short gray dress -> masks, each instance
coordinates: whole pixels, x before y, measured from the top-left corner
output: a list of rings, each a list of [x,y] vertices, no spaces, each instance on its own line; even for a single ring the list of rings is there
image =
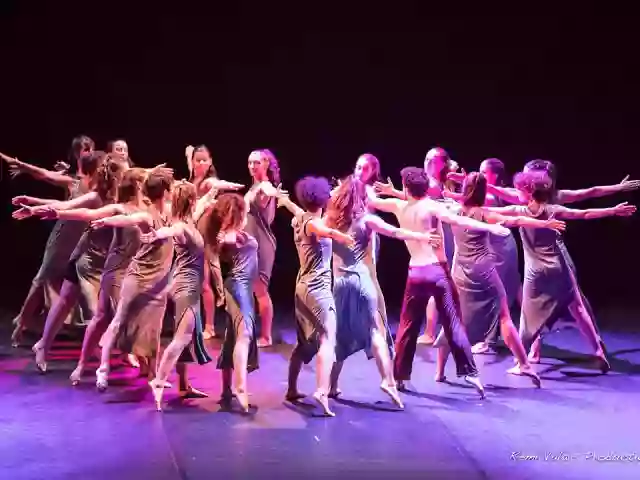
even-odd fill
[[[332,249],[332,240],[327,238],[319,238],[307,231],[308,224],[313,218],[311,214],[305,213],[297,217],[294,227],[294,241],[297,249],[300,265],[296,281],[294,302],[297,331],[297,343],[294,353],[300,356],[305,363],[309,363],[318,351],[319,345],[319,338],[327,332],[327,327],[335,332],[336,324],[336,309],[332,291],[331,261]]]

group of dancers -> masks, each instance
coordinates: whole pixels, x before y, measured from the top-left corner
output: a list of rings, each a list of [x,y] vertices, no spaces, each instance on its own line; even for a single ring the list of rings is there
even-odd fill
[[[259,349],[272,345],[273,306],[268,292],[277,244],[271,226],[279,206],[291,213],[293,235],[300,263],[294,294],[297,342],[290,359],[286,400],[294,402],[304,397],[297,386],[302,366],[316,360],[316,390],[312,396],[326,416],[334,416],[329,400],[340,396],[339,377],[346,359],[361,350],[376,361],[381,380],[380,388],[402,410],[401,392],[408,389],[417,344],[426,343],[438,348],[435,381],[444,382],[446,361],[451,353],[458,374],[483,397],[485,391],[473,356],[493,350],[499,335],[514,355],[516,364],[507,373],[526,376],[539,388],[541,380],[531,365],[539,361],[542,335],[559,320],[573,320],[589,344],[603,373],[610,369],[593,312],[577,284],[575,267],[561,236],[567,220],[633,215],[636,206],[623,203],[611,208],[577,210],[564,204],[640,188],[640,182],[624,179],[620,184],[572,191],[557,189],[554,164],[543,160],[529,162],[507,187],[504,163],[497,159],[484,159],[477,172],[464,173],[442,148],[429,149],[422,168],[408,167],[401,170],[402,188],[397,190],[390,180],[381,181],[379,160],[369,153],[358,157],[352,174],[333,185],[323,177],[306,176],[295,184],[295,202],[282,187],[278,161],[270,149],[251,151],[247,163],[253,181],[244,195],[237,193],[246,186],[218,178],[207,146],[188,147],[185,152],[190,175],[188,180],[174,180],[173,170],[162,164],[150,169],[133,166],[125,140],[111,141],[105,151],[96,151],[92,139],[82,136],[73,139],[68,163],[59,162],[51,171],[0,153],[13,175],[25,174],[65,189],[66,201],[21,195],[13,198],[15,219],[38,218],[56,221],[48,240],[40,269],[14,323],[13,346],[22,344],[25,332],[43,332],[33,347],[37,369],[46,373],[51,346],[66,321],[87,323],[78,364],[70,376],[73,386],[81,382],[89,360],[98,349],[97,389],[106,391],[115,349],[148,378],[157,409],[161,410],[170,372],[176,368],[181,398],[206,397],[188,382],[187,364],[211,362],[204,340],[214,336],[214,310],[223,304],[228,314],[217,364],[222,373],[222,401],[230,405],[235,398],[244,413],[250,410],[246,375],[259,367]],[[404,241],[410,256],[399,327],[394,341],[388,326],[386,310],[376,271],[380,235]],[[160,338],[168,305],[174,319],[172,340],[161,353]],[[517,247],[510,227],[519,227],[524,249],[525,276],[520,280]],[[390,212],[398,219],[398,228],[382,220],[375,211]],[[513,307],[521,307],[519,332],[511,317]],[[43,328],[37,323],[42,312],[47,313]],[[260,338],[257,333],[256,317],[261,321]],[[426,315],[426,333],[419,335]]]

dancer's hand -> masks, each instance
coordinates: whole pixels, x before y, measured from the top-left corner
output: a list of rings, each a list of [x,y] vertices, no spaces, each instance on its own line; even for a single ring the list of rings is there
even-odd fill
[[[33,209],[35,208],[27,205],[21,205],[19,209],[15,210],[12,214],[12,218],[17,220],[21,220],[32,217],[33,215]]]
[[[166,166],[166,163],[162,163],[148,170],[148,173],[160,173],[164,174],[168,176],[173,176],[175,171],[171,168]]]
[[[94,229],[98,229],[104,227],[106,224],[107,218],[100,218],[102,219],[97,219],[92,221],[90,225],[91,228]]]
[[[373,183],[374,191],[378,194],[387,195],[391,195],[395,189],[395,188],[390,177],[387,177],[387,183],[383,182],[377,181]]]
[[[145,233],[141,233],[139,236],[141,242],[144,243],[151,243],[155,242],[158,238],[157,232],[155,229],[151,228],[149,232]]]
[[[276,188],[269,182],[261,182],[260,187],[261,191],[266,195],[270,197],[278,197],[278,195],[286,195],[289,193],[282,189],[282,185],[280,183]]]
[[[10,157],[0,152],[0,158],[2,158],[7,164],[11,178],[14,178],[23,172],[20,165],[20,161],[16,158]]]
[[[489,229],[490,233],[494,234],[494,235],[506,237],[507,236],[511,233],[509,229],[505,227],[500,223],[495,223],[497,224],[489,224],[487,225]]]
[[[430,229],[425,235],[425,240],[432,246],[437,249],[441,247],[442,245],[442,237],[437,230],[438,229]]]
[[[459,172],[455,171],[447,173],[447,179],[453,181],[457,183],[463,183],[467,175],[464,169],[463,169]]]
[[[24,195],[18,195],[20,196],[13,197],[12,202],[13,205],[17,206],[21,206],[21,207],[34,204],[32,197],[31,197]]]
[[[211,188],[218,190],[239,190],[246,187],[245,185],[238,183],[222,180],[215,178],[210,179]]]
[[[551,229],[561,233],[565,231],[566,227],[566,222],[551,217],[546,221],[546,225],[548,229]]]
[[[54,219],[58,218],[58,212],[52,207],[48,205],[43,205],[36,207],[32,207],[31,214],[33,216],[37,216],[43,219]]]
[[[54,165],[54,167],[53,167],[55,171],[61,173],[65,173],[69,171],[71,167],[69,164],[63,161],[57,161]]]
[[[629,180],[629,175],[625,176],[619,185],[621,191],[628,191],[635,190],[639,188],[640,188],[640,180]]]
[[[633,215],[636,211],[636,206],[634,205],[629,205],[628,202],[624,202],[614,207],[614,214],[617,216],[629,216]]]
[[[220,232],[217,237],[218,243],[221,244],[236,244],[238,241],[238,235],[236,231],[232,231],[230,232]]]

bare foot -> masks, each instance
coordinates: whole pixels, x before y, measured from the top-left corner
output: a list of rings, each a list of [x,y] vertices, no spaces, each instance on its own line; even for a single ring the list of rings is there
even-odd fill
[[[249,413],[250,403],[249,405],[249,400],[247,392],[236,391],[235,396],[239,403],[243,411],[243,413]]]
[[[76,386],[79,385],[84,370],[84,366],[80,364],[77,365],[77,366],[71,374],[70,379],[72,386]]]
[[[291,390],[288,390],[285,396],[285,399],[290,402],[296,402],[306,397],[306,395],[299,392],[299,391],[289,389]]]
[[[157,382],[154,380],[150,380],[149,385],[153,394],[155,405],[157,411],[160,412],[162,411],[162,399],[164,391],[164,387],[162,383]]]
[[[417,343],[419,345],[423,345],[430,346],[434,344],[435,342],[435,338],[430,335],[426,334],[423,334],[418,338]]]
[[[22,326],[20,324],[16,324],[15,328],[12,333],[11,340],[11,346],[14,348],[18,348],[22,342],[24,330]]]
[[[529,366],[521,367],[518,363],[517,365],[507,370],[507,373],[512,375],[525,376],[529,377],[537,388],[541,388],[541,381],[539,377],[535,371],[534,371],[530,365]]]
[[[396,406],[401,409],[404,409],[404,406],[399,396],[395,385],[391,386],[383,382],[380,386],[381,390],[388,395]]]
[[[541,353],[541,348],[542,346],[540,338],[537,338],[533,343],[531,347],[528,355],[528,359],[529,363],[533,363],[537,364],[540,363]]]
[[[208,398],[208,394],[195,388],[191,386],[190,386],[185,390],[183,390],[179,392],[180,397],[183,399],[207,398]],[[165,386],[166,384],[168,382],[165,382]],[[166,385],[165,388],[167,388]]]
[[[263,337],[259,338],[257,342],[257,346],[260,348],[267,348],[272,346],[273,344],[272,338],[261,338]]]
[[[203,332],[203,336],[204,340],[208,340],[215,337],[215,333],[210,329],[208,328]]]
[[[336,386],[335,388],[331,388],[331,389],[328,394],[328,397],[332,399],[336,399],[340,396],[341,396],[343,392],[338,388]]]
[[[436,374],[434,378],[435,382],[440,383],[442,383],[446,381],[446,376],[443,374]]]
[[[482,399],[484,399],[485,395],[484,388],[481,382],[479,377],[475,376],[465,376],[464,379],[467,383],[474,387]]]
[[[127,354],[126,358],[127,362],[131,367],[136,368],[140,368],[140,363],[137,357],[133,354]]]
[[[480,342],[473,345],[471,350],[473,354],[483,354],[492,353],[490,348],[488,344],[484,342]]]
[[[38,341],[32,348],[32,350],[35,355],[35,361],[37,369],[41,373],[46,373],[47,369],[46,353],[44,349]]]
[[[97,388],[99,392],[105,392],[108,387],[108,372],[99,368],[96,372],[96,388]]]
[[[330,417],[335,417],[335,413],[330,409],[328,402],[328,395],[322,392],[316,391],[312,396],[312,397],[320,407],[322,410],[324,415]]]

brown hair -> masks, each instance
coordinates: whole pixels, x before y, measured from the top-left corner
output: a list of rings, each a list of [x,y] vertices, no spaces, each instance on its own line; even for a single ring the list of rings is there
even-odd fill
[[[353,222],[364,214],[366,210],[366,198],[365,185],[361,182],[351,175],[341,184],[337,191],[330,200],[327,207],[326,218],[328,226],[343,231],[348,230]]]
[[[97,167],[92,177],[92,181],[94,185],[94,189],[103,201],[111,202],[116,200],[118,187],[122,178],[123,171],[121,163],[118,159],[113,158],[104,152],[100,151],[96,151],[89,154],[90,161],[95,163]]]
[[[246,213],[246,205],[244,197],[235,193],[225,193],[218,197],[210,213],[209,213],[205,227],[204,235],[206,243],[210,245],[214,252],[219,252],[218,233],[240,228],[244,220]]]
[[[472,207],[484,205],[487,191],[487,183],[486,178],[482,173],[476,172],[471,172],[464,180],[462,188],[462,202],[464,206]]]
[[[121,182],[118,187],[117,196],[117,203],[126,203],[132,200],[137,196],[141,189],[146,176],[146,173],[141,169],[134,168],[128,170],[123,173]]]
[[[190,218],[197,198],[197,194],[195,186],[191,183],[183,180],[175,183],[172,194],[171,207],[172,217],[174,218],[181,219]]]

